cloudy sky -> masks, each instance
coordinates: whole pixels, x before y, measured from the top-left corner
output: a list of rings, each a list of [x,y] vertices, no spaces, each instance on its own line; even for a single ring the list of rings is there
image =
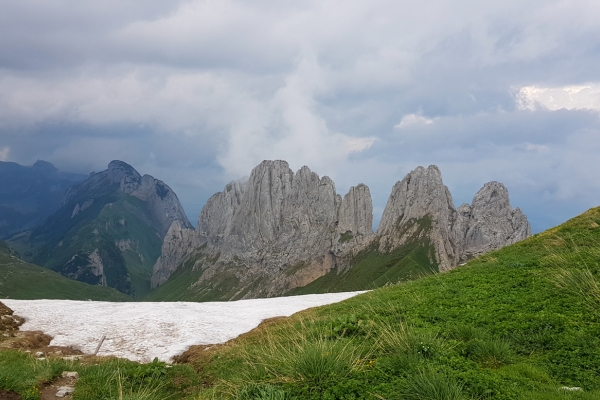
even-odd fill
[[[330,175],[342,196],[350,186],[362,182],[370,186],[378,221],[393,184],[418,165],[438,164],[457,205],[469,201],[485,181],[499,180],[509,188],[512,204],[522,208],[538,232],[600,203],[600,2],[593,0],[472,1],[326,0],[284,2],[261,0],[152,1],[0,0],[0,160],[30,165],[38,159],[48,160],[64,171],[88,173],[103,170],[112,159],[120,159],[166,182],[176,191],[193,223],[207,198],[231,180],[246,176],[262,159],[285,159],[295,171],[305,164],[320,175]]]

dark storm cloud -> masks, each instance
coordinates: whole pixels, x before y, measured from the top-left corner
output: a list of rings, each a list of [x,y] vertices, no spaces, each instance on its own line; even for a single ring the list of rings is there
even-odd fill
[[[597,204],[600,193],[600,179],[590,172],[599,146],[600,79],[596,70],[600,60],[600,5],[592,1],[536,1],[526,2],[430,1],[418,4],[388,0],[343,2],[330,0],[289,2],[255,1],[91,2],[1,1],[0,28],[0,159],[29,164],[42,157],[69,171],[82,172],[103,169],[110,160],[119,158],[173,186],[193,221],[207,197],[231,180],[248,174],[251,168],[265,158],[285,158],[295,170],[306,164],[320,174],[333,177],[341,193],[360,181],[370,185],[377,215],[381,213],[393,184],[418,165],[438,164],[457,202],[470,201],[476,190],[488,180],[502,180],[509,188],[513,204],[522,206],[538,231]]]

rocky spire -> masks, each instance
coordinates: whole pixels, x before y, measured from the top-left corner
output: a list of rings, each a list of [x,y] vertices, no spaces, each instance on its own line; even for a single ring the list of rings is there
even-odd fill
[[[471,205],[464,204],[459,207],[454,228],[454,234],[456,238],[456,242],[460,247],[460,263],[479,255],[517,242],[526,238],[531,235],[531,227],[526,217],[519,208],[513,209],[510,204],[508,190],[501,182],[492,181],[483,186],[474,197]]]
[[[441,173],[437,166],[432,165],[427,168],[419,167],[407,174],[403,180],[395,184],[383,213],[381,221],[376,234],[381,237],[380,246],[380,251],[389,251],[405,244],[419,235],[426,235],[434,247],[438,267],[441,271],[449,269],[455,265],[456,260],[455,247],[452,241],[453,238],[449,229],[456,212],[449,189],[443,184]]]

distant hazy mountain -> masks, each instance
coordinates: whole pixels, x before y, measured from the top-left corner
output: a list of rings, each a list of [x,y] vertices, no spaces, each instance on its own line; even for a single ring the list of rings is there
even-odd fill
[[[165,183],[148,175],[141,176],[132,166],[120,161],[112,161],[106,170],[92,175],[86,180],[71,187],[68,191],[60,208],[41,225],[32,231],[20,234],[10,238],[11,244],[16,247],[26,260],[51,269],[67,277],[91,284],[111,287],[139,298],[149,291],[152,268],[159,255],[164,236],[171,225],[175,221],[187,228],[191,228],[177,197]]]
[[[59,208],[68,188],[75,183],[87,179],[87,175],[60,172],[50,163],[39,160],[32,166],[24,166],[11,162],[0,162],[0,237],[4,237],[13,233],[23,230],[31,229],[40,224],[51,214]]]

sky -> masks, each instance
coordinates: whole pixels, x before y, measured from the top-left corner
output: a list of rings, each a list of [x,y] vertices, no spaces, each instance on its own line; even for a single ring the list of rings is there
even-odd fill
[[[371,187],[376,225],[394,184],[419,165],[437,164],[457,206],[470,201],[485,182],[496,180],[506,184],[513,207],[521,207],[537,233],[600,204],[600,23],[600,2],[591,0],[474,1],[330,0],[281,2],[269,0],[142,1],[0,0],[0,160],[29,165],[42,158],[61,170],[82,173],[104,170],[111,160],[119,159],[167,183],[177,194],[193,224],[207,199],[231,180],[242,178],[264,159],[284,159],[294,171],[307,164],[317,174],[330,176],[343,196],[353,184],[364,183]]]

